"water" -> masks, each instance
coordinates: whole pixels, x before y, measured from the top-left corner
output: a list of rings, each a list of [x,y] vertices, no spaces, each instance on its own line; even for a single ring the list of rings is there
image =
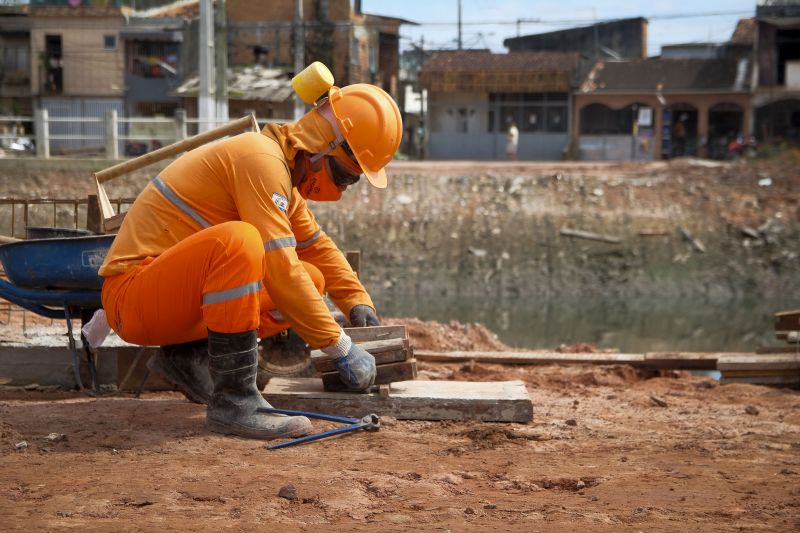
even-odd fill
[[[416,317],[422,320],[433,320],[445,323],[454,320],[464,323],[479,322],[495,332],[502,341],[513,347],[551,349],[563,344],[587,342],[601,348],[616,348],[625,353],[638,353],[652,351],[751,351],[760,346],[786,344],[774,337],[773,316],[776,311],[800,308],[800,300],[789,298],[768,301],[754,297],[720,303],[684,299],[638,300],[608,298],[603,300],[581,301],[554,300],[546,301],[516,300],[500,304],[481,298],[448,296],[441,298],[375,298],[381,315],[395,317]]]

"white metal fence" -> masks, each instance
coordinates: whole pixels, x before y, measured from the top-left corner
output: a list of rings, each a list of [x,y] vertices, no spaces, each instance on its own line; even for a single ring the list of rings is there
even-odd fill
[[[199,131],[216,127],[228,122],[224,120],[189,118],[184,110],[177,110],[174,117],[120,117],[116,109],[106,110],[103,117],[53,116],[45,109],[35,111],[33,117],[21,116],[0,116],[0,147],[10,152],[27,153],[48,159],[51,155],[68,156],[95,156],[117,159],[121,157],[136,156],[188,137]],[[286,122],[282,119],[259,120],[260,125],[270,122]]]

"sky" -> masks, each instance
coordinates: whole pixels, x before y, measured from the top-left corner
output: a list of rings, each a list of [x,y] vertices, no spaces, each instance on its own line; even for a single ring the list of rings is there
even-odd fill
[[[648,34],[648,55],[658,55],[662,45],[691,42],[719,42],[727,40],[733,32],[738,19],[754,16],[756,0],[599,0],[592,2],[585,0],[461,0],[463,48],[487,48],[499,53],[508,51],[502,44],[504,39],[517,36],[517,19],[533,19],[538,21],[520,24],[520,35],[527,35],[592,24],[593,20],[629,18],[642,16],[649,19]],[[418,45],[424,36],[425,48],[455,48],[457,40],[458,0],[362,0],[362,9],[365,13],[402,18],[421,24],[420,26],[402,25],[401,30],[401,50],[410,49],[412,42]],[[693,15],[689,17],[670,18],[678,15]],[[695,16],[714,12],[713,16]]]

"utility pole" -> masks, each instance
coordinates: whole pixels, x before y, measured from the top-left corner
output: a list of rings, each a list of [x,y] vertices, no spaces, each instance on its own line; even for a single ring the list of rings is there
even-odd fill
[[[462,50],[462,33],[461,0],[458,0],[458,33],[457,46],[458,50]]]
[[[214,13],[215,25],[215,56],[216,78],[215,77],[216,114],[217,122],[226,123],[229,119],[227,80],[227,33],[226,10],[226,0],[216,0],[216,9]]]
[[[299,74],[304,68],[304,33],[303,0],[295,0],[295,10],[293,28],[294,26],[294,67],[295,75]],[[299,120],[305,113],[305,105],[299,95],[295,94],[294,119]]]
[[[421,84],[420,79],[420,72],[425,61],[424,44],[424,35],[421,35],[419,48],[420,52],[420,59],[417,72],[417,83],[419,91],[420,103],[420,111],[417,132],[419,144],[419,150],[418,154],[420,159],[425,159],[425,150],[426,136],[425,132],[426,128],[426,115],[424,101],[424,89]]]
[[[214,77],[213,61],[214,55],[214,33],[212,0],[200,0],[199,41],[199,76],[198,99],[198,117],[200,121],[197,131],[202,132],[213,128],[212,121],[216,115],[216,107],[213,95]]]

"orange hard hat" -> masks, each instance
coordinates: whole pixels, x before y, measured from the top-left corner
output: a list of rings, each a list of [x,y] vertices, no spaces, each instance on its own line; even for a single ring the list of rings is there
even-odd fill
[[[402,133],[402,121],[398,107],[390,95],[380,88],[374,85],[359,83],[340,88],[333,86],[329,91],[329,102],[341,132],[362,170],[372,184],[380,189],[387,186],[387,178],[384,168],[391,160],[401,141]]]

